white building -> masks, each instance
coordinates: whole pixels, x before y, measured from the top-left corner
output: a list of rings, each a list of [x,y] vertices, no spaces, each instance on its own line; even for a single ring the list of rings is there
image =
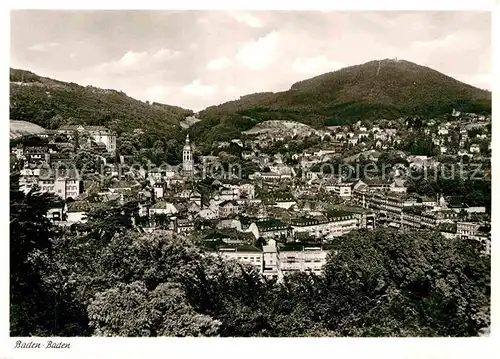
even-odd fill
[[[153,185],[154,197],[155,199],[159,199],[164,197],[167,187],[166,183],[158,182]]]
[[[178,211],[174,204],[169,202],[163,201],[159,201],[152,205],[149,209],[149,214],[152,215],[159,215],[163,214],[168,215],[176,214]]]
[[[480,146],[477,144],[472,144],[470,147],[470,152],[473,153],[480,153]]]
[[[296,272],[306,272],[320,274],[325,263],[329,252],[328,248],[324,246],[312,244],[278,244],[275,240],[270,239],[267,244],[263,246],[263,261],[262,272],[264,276],[277,278],[280,281],[284,275]]]
[[[86,223],[88,218],[87,215],[87,211],[83,210],[79,208],[72,208],[72,206],[68,206],[68,208],[66,214],[66,221],[69,223]]]
[[[116,151],[116,135],[112,134],[108,129],[104,128],[101,129],[92,130],[91,129],[89,133],[93,140],[97,143],[103,143],[106,147],[107,152],[112,152]]]
[[[218,253],[224,257],[228,259],[238,260],[239,261],[250,264],[256,268],[261,274],[263,270],[263,252],[255,247],[248,245],[240,245],[238,246],[232,246],[222,247],[218,249]]]
[[[439,127],[438,131],[438,135],[448,135],[449,131],[448,128],[444,127]]]
[[[318,274],[322,273],[322,268],[326,262],[328,251],[323,250],[321,246],[312,246],[304,245],[296,246],[280,246],[279,255],[279,265],[282,275],[285,275],[296,272],[308,272]]]
[[[60,127],[57,131],[55,132],[72,136],[75,132],[81,134],[86,134],[97,143],[103,143],[106,147],[107,152],[114,152],[116,149],[116,135],[105,127],[101,126],[93,126],[71,125],[68,125]]]
[[[209,208],[205,208],[205,209],[200,210],[197,215],[199,217],[206,220],[211,220],[216,219],[219,217],[218,212],[218,210]]]
[[[357,228],[358,224],[358,220],[350,213],[344,213],[346,214],[328,218],[323,216],[315,218],[304,218],[292,220],[291,225],[293,229],[293,234],[305,233],[312,237],[322,238],[320,237],[331,238],[338,237],[351,231]]]
[[[352,188],[350,183],[346,183],[341,181],[342,180],[333,180],[328,182],[325,186],[325,190],[330,192],[334,192],[335,193],[342,198],[347,199],[351,198],[352,192]]]
[[[57,178],[46,178],[38,180],[38,185],[42,193],[43,192],[52,193],[64,199],[72,198],[73,199],[77,198],[83,191],[83,181],[77,179],[66,177],[59,177]]]

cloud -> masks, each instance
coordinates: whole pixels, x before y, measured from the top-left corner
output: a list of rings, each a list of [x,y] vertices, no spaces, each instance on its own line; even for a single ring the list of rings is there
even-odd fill
[[[138,52],[128,51],[128,52],[124,54],[120,60],[115,64],[118,66],[123,66],[127,67],[135,65],[145,60],[145,59],[148,55],[148,52]]]
[[[207,69],[212,70],[221,70],[226,68],[230,66],[232,62],[232,60],[226,56],[222,56],[211,60],[207,65]]]
[[[166,48],[161,48],[163,49],[159,49],[156,53],[154,53],[153,57],[158,60],[164,60],[172,58],[181,54],[181,53],[182,52],[173,50]]]
[[[259,28],[263,27],[263,24],[261,20],[257,17],[249,13],[243,12],[230,12],[228,15],[235,20],[240,23],[243,23],[251,27],[255,28]]]
[[[231,100],[253,92],[286,90],[295,82],[346,66],[360,64],[372,60],[396,57],[424,65],[476,86],[491,87],[491,14],[487,12],[452,11],[448,12],[306,11],[149,11],[97,12],[17,11],[11,14],[11,63],[13,67],[28,69],[43,76],[77,83],[121,90],[133,97],[197,109]],[[106,24],[106,36],[102,36],[102,24]]]
[[[273,31],[256,40],[252,40],[244,45],[239,51],[236,56],[239,63],[244,67],[253,70],[263,69],[270,65],[275,59],[277,48],[280,39],[280,35],[277,31]]]
[[[27,48],[30,51],[35,51],[44,52],[54,48],[60,46],[60,44],[56,42],[51,42],[49,43],[45,43],[35,44]]]
[[[453,51],[458,50],[462,51],[477,50],[481,43],[477,38],[481,36],[475,32],[468,29],[464,29],[454,33],[446,34],[448,35],[425,41],[420,40],[413,42],[410,47],[411,50],[416,52],[421,51],[436,51],[440,49],[445,49],[448,51]]]
[[[323,55],[321,56],[305,58],[299,58],[295,60],[292,64],[292,68],[294,72],[302,74],[313,74],[326,72],[330,71],[334,71],[346,66],[344,63],[327,59],[329,58]]]
[[[199,97],[211,95],[215,92],[216,88],[214,86],[208,85],[203,85],[199,79],[198,79],[196,80],[195,80],[191,83],[182,87],[182,92],[190,95],[199,96],[201,96]]]
[[[160,49],[155,51],[153,50],[141,52],[135,52],[131,50],[127,51],[119,60],[111,61],[94,66],[91,71],[110,74],[124,73],[133,70],[145,69],[146,68],[152,69],[156,66],[162,64],[166,61],[171,59],[181,54],[181,52],[165,48]]]

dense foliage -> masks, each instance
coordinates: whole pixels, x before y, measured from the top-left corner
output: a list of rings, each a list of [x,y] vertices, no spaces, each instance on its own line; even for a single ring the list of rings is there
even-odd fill
[[[34,194],[23,195],[12,184],[11,195],[11,335],[72,336],[381,336],[474,336],[483,328],[489,326],[490,264],[488,259],[479,255],[474,241],[444,239],[438,232],[419,232],[403,233],[386,229],[353,232],[339,239],[325,266],[324,274],[319,276],[302,273],[285,277],[284,281],[264,280],[253,267],[207,254],[186,239],[169,232],[159,231],[149,234],[137,232],[130,218],[137,203],[112,203],[90,214],[88,223],[64,231],[56,230],[44,216],[51,202]]]
[[[24,70],[10,69],[10,118],[14,120],[21,120],[31,122],[48,129],[54,129],[67,124],[101,125],[119,133],[130,131],[137,128],[146,130],[152,128],[158,133],[180,130],[179,122],[192,113],[192,111],[178,107],[155,103],[150,104],[134,99],[119,91],[102,89],[90,86],[85,87],[72,83],[68,83],[39,76],[35,74]]]
[[[491,181],[480,180],[460,179],[461,178],[450,179],[436,178],[438,179],[429,178],[427,179],[420,179],[409,184],[408,190],[425,196],[434,197],[439,194],[452,197],[456,197],[460,199],[460,202],[469,206],[484,206],[489,210],[491,210]]]

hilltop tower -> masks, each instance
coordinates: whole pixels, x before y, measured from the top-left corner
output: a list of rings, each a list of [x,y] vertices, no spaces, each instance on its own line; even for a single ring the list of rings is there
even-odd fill
[[[187,134],[185,144],[183,148],[183,174],[186,176],[192,176],[194,167],[193,162],[192,150],[189,138],[189,134],[188,136]]]

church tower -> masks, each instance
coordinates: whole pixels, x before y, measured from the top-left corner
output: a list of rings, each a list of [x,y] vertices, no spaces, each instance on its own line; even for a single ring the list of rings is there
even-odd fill
[[[185,144],[183,148],[183,171],[184,175],[189,176],[193,175],[193,160],[192,151],[189,139],[189,135],[187,135],[186,138]]]

